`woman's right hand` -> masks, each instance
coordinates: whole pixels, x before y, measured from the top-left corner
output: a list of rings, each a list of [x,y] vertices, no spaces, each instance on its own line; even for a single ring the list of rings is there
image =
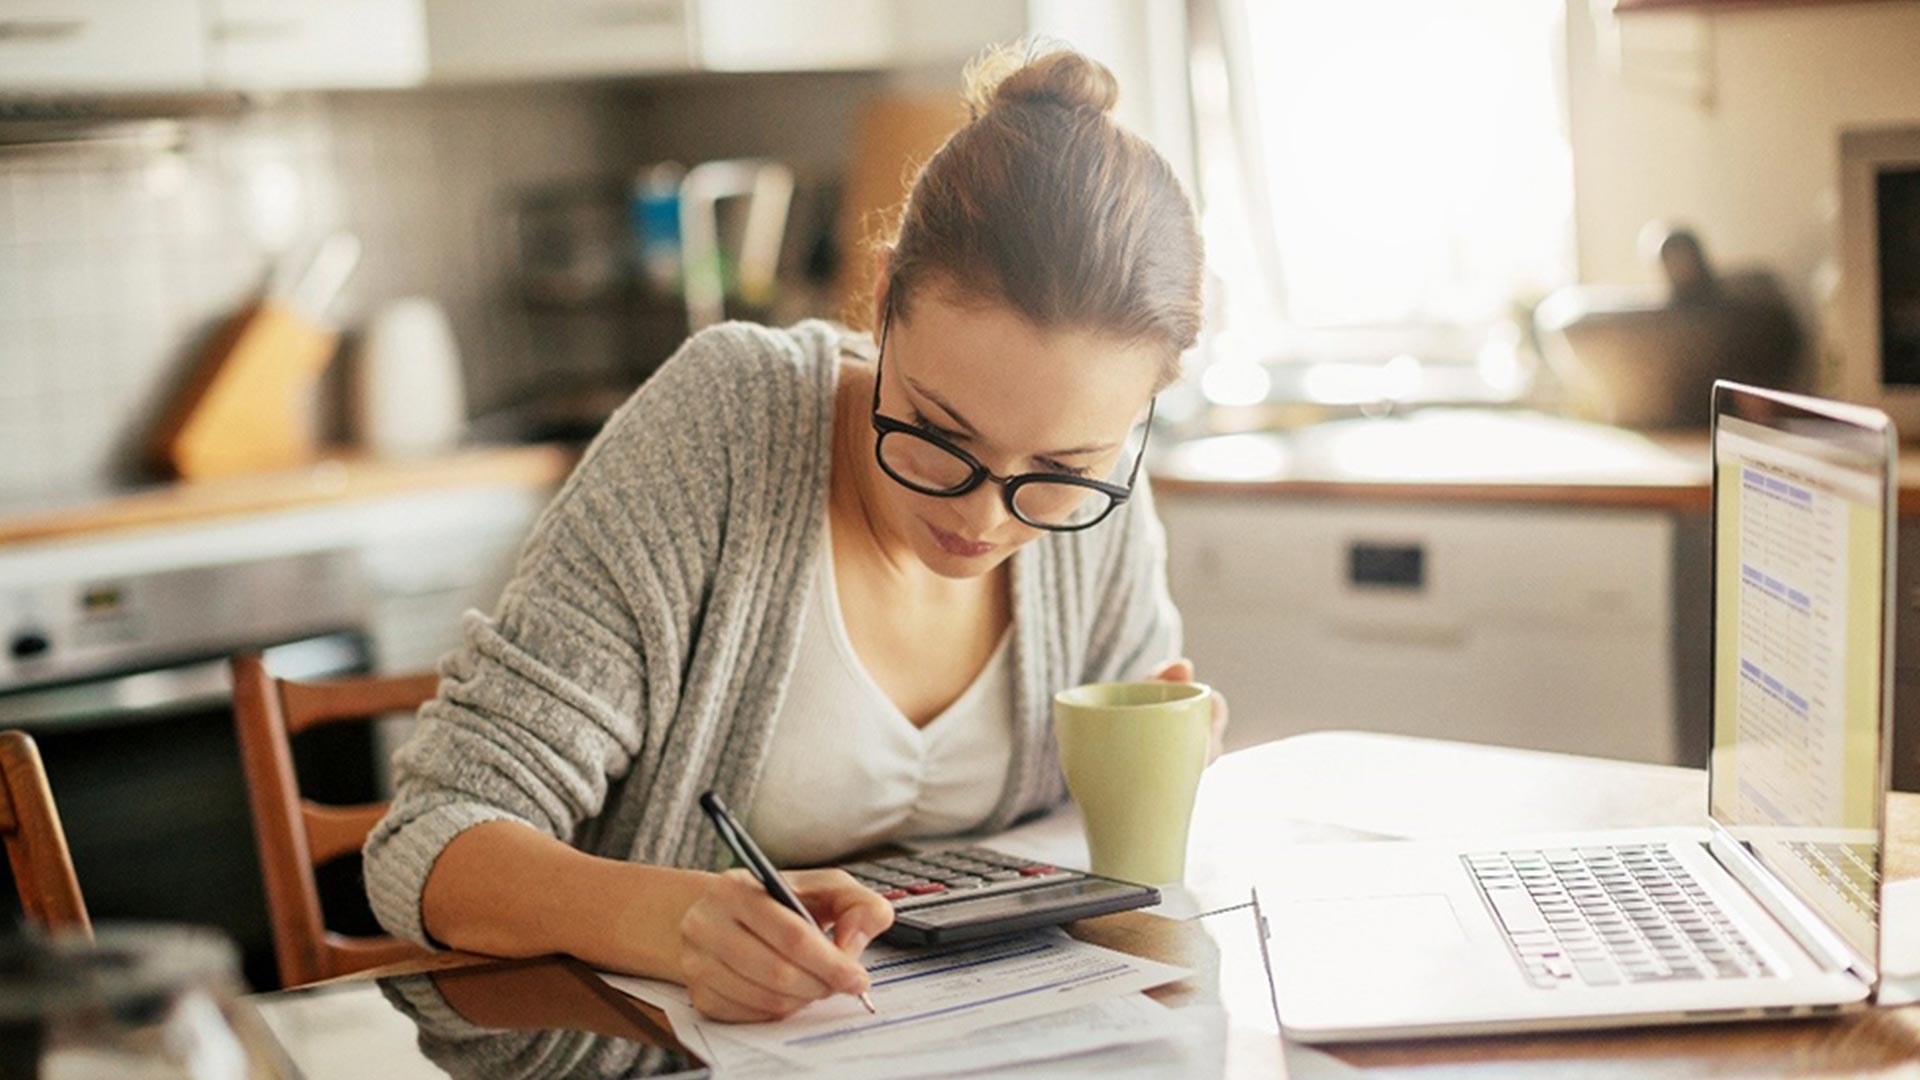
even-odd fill
[[[832,939],[773,899],[746,870],[735,869],[713,877],[711,885],[688,909],[680,924],[682,980],[695,1007],[706,1016],[729,1023],[781,1019],[813,1001],[838,994],[860,994],[869,987],[869,977],[857,959],[868,943],[892,925],[892,905],[841,870],[807,870],[782,874],[794,892],[820,924],[832,928]]]

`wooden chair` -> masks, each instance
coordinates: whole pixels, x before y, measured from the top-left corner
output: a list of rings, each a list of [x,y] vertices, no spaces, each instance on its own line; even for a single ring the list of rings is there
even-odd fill
[[[27,917],[50,932],[92,935],[91,925],[44,767],[34,740],[22,731],[0,732],[0,829],[21,903]]]
[[[325,682],[299,682],[271,677],[258,654],[241,654],[232,660],[236,729],[248,787],[279,972],[283,984],[290,987],[421,956],[424,951],[391,935],[351,937],[331,931],[324,925],[315,868],[359,849],[387,808],[384,803],[343,806],[323,805],[301,797],[294,765],[290,738],[306,730],[343,721],[365,721],[383,713],[412,710],[434,695],[438,681],[434,675],[329,680]]]

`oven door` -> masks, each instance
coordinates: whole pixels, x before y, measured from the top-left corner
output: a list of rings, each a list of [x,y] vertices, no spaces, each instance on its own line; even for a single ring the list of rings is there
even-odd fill
[[[211,924],[233,936],[242,949],[247,977],[258,988],[277,986],[269,925],[244,779],[234,728],[228,657],[219,655],[159,668],[0,695],[0,729],[27,730],[39,744],[91,918]],[[295,761],[304,794],[323,802],[355,803],[377,799],[371,726],[356,723],[304,733],[295,740]],[[320,678],[369,670],[369,647],[361,634],[341,631],[263,649],[270,671],[283,678]],[[332,927],[352,933],[371,930],[356,855],[323,869],[322,898]]]

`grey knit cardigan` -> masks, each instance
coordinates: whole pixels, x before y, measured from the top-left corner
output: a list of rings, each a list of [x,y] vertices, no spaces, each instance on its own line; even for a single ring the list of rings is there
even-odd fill
[[[598,855],[659,865],[712,868],[722,865],[721,848],[694,801],[713,787],[743,814],[750,808],[797,651],[798,631],[824,532],[839,358],[861,346],[834,324],[812,320],[781,330],[734,322],[695,334],[612,418],[534,528],[493,616],[467,613],[462,646],[442,661],[437,697],[420,710],[418,729],[395,756],[395,799],[365,845],[365,874],[372,908],[389,932],[426,945],[419,903],[433,861],[460,832],[490,820],[518,821]],[[1063,801],[1066,793],[1051,732],[1050,696],[1082,682],[1141,677],[1180,652],[1180,621],[1165,584],[1163,536],[1143,478],[1133,500],[1094,530],[1041,537],[1012,557],[1014,748],[1006,784],[985,826],[994,830]],[[822,798],[831,798],[833,777],[821,777]]]

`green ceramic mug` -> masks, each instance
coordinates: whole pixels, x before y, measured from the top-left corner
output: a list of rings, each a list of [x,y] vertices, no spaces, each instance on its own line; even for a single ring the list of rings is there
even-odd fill
[[[1212,715],[1212,690],[1203,684],[1147,681],[1086,685],[1059,692],[1054,697],[1055,732],[1069,789],[1081,811],[1094,873],[1146,884],[1171,884],[1183,879],[1189,826],[1200,774],[1206,763]]]

